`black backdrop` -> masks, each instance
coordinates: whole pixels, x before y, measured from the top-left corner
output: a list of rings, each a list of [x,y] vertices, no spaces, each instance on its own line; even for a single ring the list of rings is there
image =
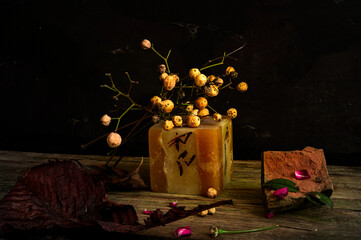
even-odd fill
[[[171,48],[170,64],[173,71],[184,75],[191,67],[199,66],[209,60],[231,51],[246,42],[246,47],[235,55],[239,61],[227,60],[225,65],[212,69],[219,73],[228,65],[233,65],[239,73],[239,80],[249,83],[249,90],[244,95],[231,91],[218,97],[212,105],[219,110],[236,107],[239,115],[234,121],[234,154],[236,159],[259,159],[263,150],[294,150],[309,146],[324,149],[327,161],[332,164],[359,165],[361,160],[361,83],[360,28],[361,1],[356,0],[312,1],[262,1],[258,0],[238,1],[216,1],[172,3],[168,1],[129,2],[111,0],[103,1],[25,1],[1,1],[0,14],[1,37],[0,70],[0,102],[1,120],[0,149],[9,150],[91,154],[105,154],[109,151],[103,139],[83,150],[80,146],[107,132],[99,123],[99,117],[105,113],[116,114],[110,92],[98,86],[106,82],[105,73],[110,72],[119,88],[126,88],[129,82],[124,73],[129,72],[133,80],[140,82],[132,91],[133,98],[144,104],[160,89],[155,68],[162,60],[151,52],[139,49],[139,42],[144,38],[150,39],[158,51],[165,54]],[[134,147],[129,148],[128,155],[148,156],[146,131]],[[121,124],[139,117],[139,113],[131,112]],[[127,101],[119,104],[127,106]]]

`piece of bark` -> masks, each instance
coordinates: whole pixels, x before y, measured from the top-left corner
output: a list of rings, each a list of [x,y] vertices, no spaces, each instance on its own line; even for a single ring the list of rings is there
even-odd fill
[[[321,192],[330,197],[333,191],[333,186],[328,174],[324,153],[322,149],[316,149],[312,147],[305,147],[302,151],[298,150],[292,151],[267,151],[262,154],[262,174],[261,181],[263,186],[264,183],[274,179],[281,178],[293,181],[299,188],[299,192],[289,192],[287,196],[282,200],[272,195],[274,191],[267,187],[262,187],[264,195],[266,207],[268,211],[275,212],[285,211],[290,209],[303,207],[306,206],[306,194],[310,192]],[[295,178],[295,171],[301,170],[306,169],[309,173],[310,177],[309,179],[299,180]]]

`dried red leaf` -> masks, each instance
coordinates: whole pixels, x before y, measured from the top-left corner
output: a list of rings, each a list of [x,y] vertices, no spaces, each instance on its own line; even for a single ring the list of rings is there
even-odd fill
[[[191,210],[184,210],[184,207],[173,206],[165,215],[159,209],[153,212],[142,226],[138,221],[138,217],[132,205],[121,204],[107,200],[106,190],[103,181],[93,175],[88,173],[84,167],[79,163],[75,161],[51,161],[51,162],[30,168],[26,173],[19,178],[15,186],[0,202],[0,235],[7,233],[12,230],[48,230],[60,228],[70,229],[99,226],[106,231],[124,233],[137,231],[166,224],[198,213],[203,210],[226,204],[232,203],[231,200],[208,205],[203,205]]]
[[[126,191],[146,188],[147,186],[144,181],[139,174],[139,170],[143,163],[143,158],[139,165],[133,172],[129,172],[123,169],[119,168],[115,168],[103,165],[94,165],[86,167],[88,172],[98,178],[102,179],[106,186],[111,189],[118,190]]]

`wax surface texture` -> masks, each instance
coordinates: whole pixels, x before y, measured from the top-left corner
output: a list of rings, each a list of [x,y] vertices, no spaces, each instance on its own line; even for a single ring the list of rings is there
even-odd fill
[[[163,121],[151,127],[149,131],[150,176],[151,191],[158,192],[184,194],[194,194],[205,195],[209,187],[215,188],[220,193],[231,179],[233,172],[233,145],[232,120],[226,116],[220,122],[216,122],[210,117],[201,120],[201,125],[197,128],[182,127],[174,128],[170,131],[163,130]]]

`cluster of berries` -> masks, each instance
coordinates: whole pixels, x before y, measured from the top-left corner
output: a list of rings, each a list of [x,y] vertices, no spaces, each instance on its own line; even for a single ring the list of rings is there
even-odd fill
[[[188,127],[195,128],[199,126],[202,118],[210,117],[210,112],[208,108],[208,98],[216,97],[219,93],[221,88],[224,83],[223,79],[214,75],[207,76],[201,73],[198,68],[192,68],[189,72],[189,77],[192,82],[192,88],[195,88],[199,96],[192,102],[188,101],[184,103],[178,104],[177,114],[173,115],[170,119],[165,119],[163,127],[165,130],[169,131],[176,127],[182,127],[184,121]],[[152,97],[150,101],[153,108],[157,108],[160,112],[159,114],[153,116],[153,122],[157,123],[160,119],[159,115],[163,116],[166,114],[171,114],[175,108],[174,102],[170,99],[163,99],[157,95]],[[179,85],[177,89],[179,93],[184,94],[181,90],[185,88],[185,85],[181,83],[178,75],[165,73],[165,65],[161,65],[157,68],[161,71],[160,77],[165,91],[173,91],[179,82]],[[226,70],[224,76],[233,79],[239,75],[232,66],[228,66]],[[240,82],[237,86],[237,90],[241,92],[247,91],[249,85],[245,82]],[[234,107],[227,110],[227,115],[232,119],[237,116],[237,111]],[[215,110],[212,116],[215,121],[222,121],[222,115]],[[162,95],[166,98],[166,94]]]
[[[177,74],[170,72],[167,60],[170,52],[166,58],[159,54],[154,48],[149,40],[145,39],[141,42],[141,46],[144,50],[151,49],[164,59],[165,63],[158,66],[159,78],[162,84],[162,90],[160,94],[152,97],[150,100],[151,106],[147,110],[153,113],[152,119],[154,123],[158,123],[160,120],[164,120],[163,129],[169,131],[176,127],[181,127],[185,126],[195,128],[201,124],[201,119],[211,117],[216,121],[222,121],[222,115],[208,105],[208,98],[212,98],[217,96],[221,89],[228,87],[232,84],[232,79],[238,78],[238,74],[232,66],[227,67],[224,74],[218,76],[212,75],[207,76],[201,72],[204,68],[199,69],[195,68],[190,69],[188,75],[181,79]],[[117,132],[113,132],[108,135],[107,140],[108,145],[113,148],[118,147],[121,143],[121,137]],[[240,82],[236,87],[238,91],[243,92],[247,91],[249,85],[245,82]],[[237,115],[237,111],[234,107],[227,110],[227,115],[233,120]],[[112,118],[105,114],[101,119],[101,123],[107,127],[110,123]],[[226,85],[224,79],[230,81]],[[214,112],[211,116],[210,110]]]

